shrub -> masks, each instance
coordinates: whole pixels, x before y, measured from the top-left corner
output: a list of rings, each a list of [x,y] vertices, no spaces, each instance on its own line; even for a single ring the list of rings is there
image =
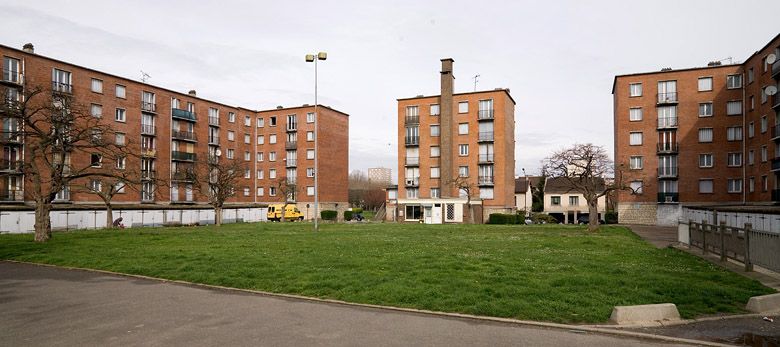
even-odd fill
[[[606,224],[617,224],[618,222],[618,213],[615,211],[609,211],[605,213],[604,220]]]
[[[330,220],[335,221],[337,218],[337,211],[331,210],[324,210],[322,211],[321,212],[321,218],[324,220]]]
[[[364,210],[361,208],[352,208],[352,211],[350,211],[354,214],[358,214],[363,212]]]
[[[543,223],[550,224],[557,224],[558,220],[555,218],[547,214],[543,213],[533,213],[531,217],[532,220],[534,224],[539,224]]]
[[[508,214],[494,213],[489,215],[488,224],[517,224],[517,215],[515,214]]]
[[[354,211],[344,211],[344,219],[345,221],[349,221],[353,219],[352,218]]]

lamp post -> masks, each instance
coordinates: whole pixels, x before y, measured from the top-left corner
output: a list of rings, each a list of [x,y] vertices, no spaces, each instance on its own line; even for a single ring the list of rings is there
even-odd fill
[[[320,52],[315,55],[313,54],[307,54],[305,57],[306,62],[313,62],[315,67],[315,75],[314,94],[315,98],[314,109],[314,144],[315,148],[314,169],[314,187],[315,191],[314,196],[314,228],[315,232],[318,231],[318,225],[319,203],[318,194],[319,196],[318,181],[319,174],[318,161],[319,154],[318,147],[318,85],[317,81],[318,77],[317,70],[317,60],[327,60],[327,52]]]

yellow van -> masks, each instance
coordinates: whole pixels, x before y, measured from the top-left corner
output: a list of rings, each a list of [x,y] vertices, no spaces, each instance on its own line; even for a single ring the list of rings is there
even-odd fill
[[[299,210],[295,204],[287,204],[286,209],[284,204],[273,204],[268,206],[267,219],[270,221],[280,221],[283,208],[285,210],[284,215],[285,220],[290,221],[303,221],[304,217],[300,210]]]

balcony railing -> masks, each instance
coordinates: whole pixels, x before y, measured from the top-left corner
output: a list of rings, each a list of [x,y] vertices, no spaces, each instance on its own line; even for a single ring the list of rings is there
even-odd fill
[[[479,154],[479,162],[482,163],[490,163],[494,162],[494,154]]]
[[[657,103],[660,104],[674,104],[678,102],[678,97],[677,92],[668,92],[666,93],[658,93],[657,96]]]
[[[209,125],[215,126],[219,126],[220,125],[219,118],[216,116],[208,116],[208,121]]]
[[[5,143],[21,143],[21,141],[22,137],[18,131],[0,131],[0,142]]]
[[[197,141],[197,138],[195,133],[194,132],[186,131],[179,131],[173,130],[172,132],[172,136],[174,139],[190,141]]]
[[[172,111],[172,117],[174,118],[181,119],[189,121],[196,121],[196,116],[194,112],[188,110],[173,108]]]
[[[409,156],[405,157],[405,165],[408,166],[415,166],[419,165],[419,157],[407,157]]]
[[[658,118],[658,122],[657,126],[659,129],[666,128],[677,128],[678,126],[678,117],[660,117],[662,118]]]
[[[658,195],[658,203],[678,203],[679,201],[679,193],[675,192],[659,192]]]
[[[156,178],[156,170],[142,170],[141,173],[141,179],[144,180],[151,180]]]
[[[144,112],[155,113],[156,111],[156,104],[151,102],[146,102],[142,101],[141,104],[141,110]]]
[[[671,143],[662,142],[657,144],[657,153],[662,154],[662,153],[666,154],[671,153],[678,153],[679,147],[678,149],[679,145],[677,142]]]
[[[72,94],[72,85],[70,84],[59,82],[52,81],[52,91],[58,93]]]
[[[285,148],[288,149],[296,149],[297,147],[297,141],[287,141],[285,144]]]
[[[485,120],[494,119],[494,111],[493,109],[490,109],[486,110],[479,110],[478,113],[478,120]]]
[[[291,159],[291,158],[286,160],[286,167],[296,167],[297,165],[297,160],[295,159]]]
[[[493,185],[494,183],[494,176],[485,176],[481,175],[479,176],[478,177],[478,185]]]
[[[780,79],[780,60],[777,61],[772,64],[771,72],[772,70],[772,77],[776,79]]]
[[[771,192],[771,197],[773,202],[780,202],[780,189],[773,189]]]
[[[0,159],[0,171],[7,172],[17,172],[21,170],[23,166],[23,162],[20,160],[16,160]]]
[[[419,136],[405,136],[405,144],[408,146],[415,146],[419,145]]]
[[[667,167],[659,167],[658,170],[658,177],[663,178],[674,178],[678,176],[678,167],[676,166],[669,166]]]
[[[182,181],[193,181],[195,178],[194,172],[191,170],[177,170],[172,173],[172,178],[173,180]]]
[[[419,186],[419,177],[416,177],[412,178],[406,178],[405,181],[405,185],[408,187],[415,187]]]
[[[293,132],[297,131],[297,122],[291,122],[293,123],[288,123],[286,129],[287,132]]]
[[[141,127],[141,134],[144,135],[155,135],[156,133],[156,129],[154,125],[142,124]]]
[[[478,141],[483,142],[490,142],[494,141],[494,134],[491,130],[490,132],[479,132],[478,137]]]
[[[23,202],[24,198],[23,190],[18,189],[0,189],[0,201],[5,202]]]
[[[141,151],[141,156],[146,157],[155,157],[156,155],[156,150],[152,148],[142,148]]]
[[[419,124],[419,115],[416,115],[412,116],[408,115],[406,116],[405,117],[405,124]]]
[[[178,151],[173,151],[172,154],[172,158],[173,160],[186,161],[193,161],[196,159],[196,155],[197,154],[193,153]]]
[[[208,140],[208,144],[213,145],[219,145],[220,142],[219,137],[220,136],[216,136],[212,135],[213,136],[209,136]]]
[[[775,94],[772,99],[773,101],[772,105],[773,109],[777,109],[780,108],[780,94]]]
[[[17,71],[6,69],[4,67],[2,77],[2,82],[10,83],[19,85],[23,84],[23,74],[19,71]]]
[[[779,156],[772,159],[771,164],[771,171],[780,171],[780,156]]]

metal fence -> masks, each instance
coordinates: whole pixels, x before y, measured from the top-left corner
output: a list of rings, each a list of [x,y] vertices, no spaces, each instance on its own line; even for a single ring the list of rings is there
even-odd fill
[[[727,226],[726,221],[722,221],[717,225],[711,224],[706,221],[696,222],[689,220],[688,224],[689,242],[690,246],[700,248],[703,254],[712,253],[720,255],[721,261],[733,259],[744,263],[745,271],[752,271],[754,264],[776,272],[780,272],[780,234],[752,229],[752,223],[747,223],[742,227]]]

